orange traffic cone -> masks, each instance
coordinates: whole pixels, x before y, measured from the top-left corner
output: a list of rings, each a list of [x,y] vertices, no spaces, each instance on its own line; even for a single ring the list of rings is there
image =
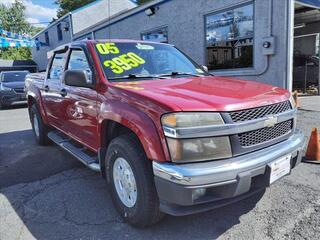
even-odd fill
[[[294,91],[292,95],[294,99],[296,107],[299,108],[300,106],[300,102],[298,98],[298,92],[296,91]]]
[[[311,133],[310,139],[309,142],[307,149],[306,155],[304,161],[304,162],[311,163],[316,163],[320,164],[320,137],[317,128],[314,128]]]

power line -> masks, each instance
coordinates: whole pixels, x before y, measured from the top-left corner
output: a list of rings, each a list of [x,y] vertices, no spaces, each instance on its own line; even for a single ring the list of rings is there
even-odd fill
[[[8,23],[5,25],[14,26],[25,25],[29,24],[31,25],[44,24],[48,24],[52,22],[43,22],[31,23],[27,22],[25,23]],[[0,24],[1,26],[1,21]]]
[[[39,22],[37,23],[28,23],[32,25],[43,24],[50,24],[52,22]]]

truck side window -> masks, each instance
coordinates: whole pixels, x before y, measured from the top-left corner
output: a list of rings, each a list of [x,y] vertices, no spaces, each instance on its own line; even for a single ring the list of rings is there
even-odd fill
[[[60,79],[61,75],[63,71],[64,61],[64,54],[55,54],[51,67],[49,75],[50,80],[51,79]]]
[[[71,52],[69,59],[67,70],[85,70],[88,74],[90,80],[92,81],[92,72],[89,63],[85,54],[83,51],[84,50],[77,49],[73,49]]]

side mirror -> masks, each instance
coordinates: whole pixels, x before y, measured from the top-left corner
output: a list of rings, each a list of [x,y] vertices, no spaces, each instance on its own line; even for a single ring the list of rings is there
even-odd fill
[[[204,66],[203,64],[202,68],[207,72],[209,71],[207,66]]]
[[[92,81],[87,71],[83,70],[67,70],[64,74],[64,83],[69,86],[84,87],[91,87],[92,85]]]

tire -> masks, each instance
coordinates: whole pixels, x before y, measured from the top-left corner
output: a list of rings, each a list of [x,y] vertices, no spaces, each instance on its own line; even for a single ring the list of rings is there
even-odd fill
[[[31,109],[30,110],[30,119],[32,127],[32,128],[37,144],[44,146],[49,144],[49,140],[47,136],[48,131],[48,127],[44,124],[41,116],[36,106],[37,105],[32,105]]]
[[[3,110],[7,108],[8,106],[4,104],[0,101],[0,110]]]
[[[129,134],[120,136],[112,140],[108,148],[105,160],[105,165],[106,177],[108,186],[111,193],[112,200],[117,210],[125,222],[126,222],[135,227],[146,227],[156,223],[162,219],[164,215],[159,209],[159,201],[154,182],[154,178],[152,168],[151,161],[148,160],[140,143],[133,134]],[[119,162],[130,167],[133,174],[134,181],[130,181],[136,186],[136,191],[132,191],[133,197],[136,193],[136,200],[126,203],[122,200],[120,195],[117,191],[117,186],[120,182],[114,179],[118,177],[116,173],[119,166]],[[118,175],[126,180],[126,174]],[[118,159],[123,159],[124,161],[120,160]]]

